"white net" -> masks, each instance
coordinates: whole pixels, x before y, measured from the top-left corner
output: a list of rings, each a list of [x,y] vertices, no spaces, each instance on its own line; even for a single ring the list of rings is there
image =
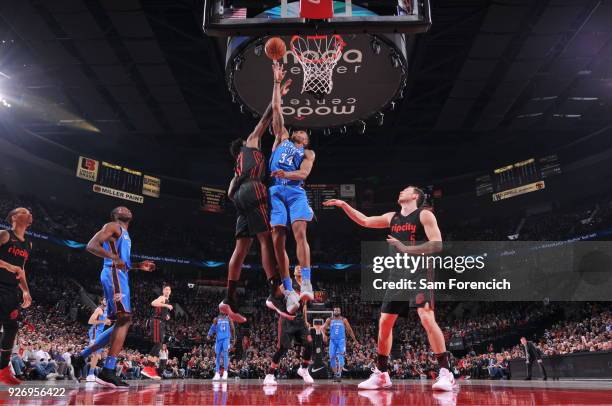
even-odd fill
[[[291,41],[291,49],[301,65],[304,72],[304,76],[302,89],[302,93],[307,92],[319,97],[329,94],[333,88],[333,70],[342,55],[342,50],[345,44],[340,35],[319,35],[315,36],[294,36]]]

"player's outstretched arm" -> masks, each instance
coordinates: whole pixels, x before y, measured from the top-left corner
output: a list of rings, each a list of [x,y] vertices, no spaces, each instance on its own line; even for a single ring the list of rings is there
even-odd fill
[[[288,132],[284,125],[284,118],[282,112],[282,104],[281,106],[283,91],[281,85],[281,83],[285,75],[282,65],[275,61],[272,67],[274,75],[274,82],[272,98],[272,127],[275,139],[272,149],[273,152],[284,140],[289,138]]]
[[[310,150],[304,150],[304,158],[300,166],[300,170],[286,172],[282,170],[277,170],[272,172],[271,176],[285,179],[302,181],[306,179],[309,175],[311,171],[314,164],[315,156],[314,151]]]
[[[266,109],[255,128],[248,137],[246,142],[246,146],[252,148],[261,148],[261,140],[265,134],[272,121],[273,103],[271,102]],[[289,91],[292,81],[293,80],[289,79],[281,84],[280,88],[281,96],[286,95]]]
[[[413,255],[428,254],[436,253],[441,251],[443,247],[441,234],[434,214],[428,210],[422,210],[420,214],[420,220],[424,228],[428,241],[422,244],[407,246],[395,238],[389,235],[387,239],[387,242],[401,252]]]
[[[351,206],[345,201],[338,199],[331,199],[323,202],[323,206],[330,206],[340,207],[347,215],[351,220],[363,227],[370,228],[386,228],[390,227],[390,223],[394,213],[390,212],[377,216],[367,216]]]

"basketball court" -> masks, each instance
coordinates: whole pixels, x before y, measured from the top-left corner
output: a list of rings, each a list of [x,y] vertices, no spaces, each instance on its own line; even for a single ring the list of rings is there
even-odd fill
[[[422,405],[514,405],[518,404],[531,405],[553,404],[560,405],[606,405],[612,396],[612,382],[558,381],[554,382],[492,381],[462,381],[455,392],[432,393],[430,381],[396,381],[391,389],[379,391],[357,391],[356,387],[359,381],[344,380],[341,384],[328,381],[318,381],[312,386],[304,385],[301,380],[280,380],[278,387],[264,387],[261,380],[231,380],[227,382],[215,383],[198,380],[166,381],[159,383],[132,381],[129,390],[113,390],[94,385],[47,384],[59,388],[65,388],[65,395],[57,398],[31,396],[26,399],[9,398],[8,404],[39,405],[69,404],[74,405],[171,405],[175,404],[188,405],[320,405],[341,406],[345,405],[388,406],[399,404]],[[35,385],[29,383],[19,388],[26,391],[31,387],[44,388],[39,382]]]

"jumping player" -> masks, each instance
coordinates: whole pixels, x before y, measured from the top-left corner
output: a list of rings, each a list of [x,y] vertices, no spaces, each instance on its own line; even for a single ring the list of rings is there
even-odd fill
[[[387,241],[397,252],[415,255],[425,255],[441,251],[441,234],[434,214],[430,211],[420,207],[424,198],[423,190],[413,186],[408,186],[399,193],[398,204],[402,207],[400,211],[387,213],[377,216],[367,216],[352,207],[344,201],[335,199],[324,202],[325,206],[334,206],[342,208],[349,218],[361,226],[369,228],[390,228],[389,235]],[[411,301],[397,301],[386,297],[382,305],[379,326],[377,366],[369,379],[359,384],[359,389],[375,389],[386,388],[392,385],[388,371],[388,360],[392,345],[392,329],[399,315],[405,316],[410,312]],[[437,380],[433,385],[433,390],[451,391],[455,384],[454,378],[450,370],[449,354],[447,353],[443,334],[435,319],[433,298],[430,291],[416,293],[413,305],[417,307],[417,312],[421,322],[427,334],[430,346],[435,354],[440,370]],[[402,241],[406,241],[410,245],[405,245]],[[421,244],[416,244],[423,241],[427,241]]]
[[[234,176],[229,186],[228,197],[234,202],[238,215],[235,234],[235,248],[228,265],[227,293],[225,298],[219,305],[219,310],[238,323],[243,323],[247,319],[238,313],[238,302],[236,291],[245,257],[248,253],[255,237],[259,240],[263,267],[268,281],[270,293],[266,305],[270,308],[276,310],[284,307],[280,290],[281,279],[276,269],[276,265],[270,232],[270,226],[267,189],[264,183],[266,176],[265,158],[261,150],[261,141],[270,123],[273,109],[269,106],[257,125],[246,141],[240,138],[231,143],[230,151],[236,162]],[[287,80],[278,90],[283,94],[288,93],[291,80]]]
[[[20,207],[9,212],[6,221],[11,224],[11,230],[0,230],[0,324],[3,330],[0,346],[0,383],[8,385],[17,385],[23,382],[14,376],[10,369],[10,360],[18,328],[17,321],[20,313],[19,308],[28,308],[31,304],[32,300],[27,282],[24,266],[29,259],[33,246],[25,234],[27,229],[32,225],[33,219],[32,215],[28,209]],[[17,287],[21,289],[23,303],[19,303]]]
[[[149,353],[147,364],[143,369],[141,373],[146,377],[156,380],[160,380],[161,378],[157,372],[155,366],[159,358],[159,354],[165,337],[165,324],[170,318],[169,312],[173,310],[173,306],[169,303],[169,298],[171,294],[171,288],[168,284],[163,286],[161,295],[150,303],[153,308],[153,315],[151,321],[151,327],[153,347]]]
[[[215,351],[216,356],[215,363],[215,374],[212,381],[224,380],[228,380],[229,359],[230,339],[234,342],[235,334],[234,323],[224,314],[221,314],[214,319],[207,335],[207,340],[210,340],[213,334],[216,336]],[[221,357],[223,357],[223,367],[220,366],[221,362]]]
[[[273,355],[271,364],[263,382],[263,386],[275,386],[277,383],[275,376],[282,358],[292,346],[293,341],[302,346],[302,362],[300,367],[297,372],[307,384],[313,384],[314,381],[308,370],[312,355],[312,346],[313,340],[311,336],[307,322],[307,304],[300,301],[300,307],[294,319],[290,319],[279,317],[278,324],[278,333],[277,352]],[[300,286],[303,281],[300,267],[297,265],[294,271],[295,280],[297,284],[296,289]]]
[[[286,229],[290,224],[296,243],[296,253],[302,274],[302,281],[300,299],[304,301],[313,300],[314,296],[311,282],[310,255],[310,250],[307,238],[307,223],[313,219],[313,211],[309,205],[303,185],[305,180],[311,172],[315,158],[315,154],[313,150],[307,148],[309,144],[308,134],[302,130],[293,131],[291,137],[284,125],[281,102],[280,84],[285,74],[282,65],[274,62],[275,86],[272,102],[272,126],[275,137],[270,162],[270,169],[273,183],[269,189],[270,194],[271,210],[270,222],[273,229],[272,234],[275,255],[280,271],[283,276],[283,284],[287,301],[287,309],[289,313],[294,314],[299,306],[293,293],[292,281],[289,275],[289,260],[286,251]]]
[[[329,329],[329,348],[330,366],[334,372],[335,380],[339,381],[341,379],[342,371],[344,364],[344,357],[346,350],[346,332],[348,332],[354,343],[358,343],[350,324],[346,318],[341,315],[341,311],[339,307],[335,307],[333,310],[333,316],[327,319],[323,327],[323,330]]]
[[[116,358],[121,351],[132,320],[128,274],[128,270],[139,270],[150,272],[155,269],[155,265],[151,260],[132,264],[130,259],[131,249],[131,242],[128,230],[132,217],[132,213],[128,208],[121,206],[111,210],[111,222],[105,224],[92,238],[87,245],[87,251],[96,256],[104,259],[101,280],[108,309],[108,319],[114,322],[113,326],[98,336],[94,344],[87,347],[75,360],[75,367],[81,370],[85,358],[98,349],[104,346],[110,342],[110,349],[103,368],[96,378],[96,382],[102,385],[117,388],[129,387],[128,383],[122,380],[115,374]]]
[[[111,323],[107,316],[107,305],[105,297],[101,297],[98,306],[91,315],[87,323],[91,325],[88,332],[90,345],[94,344],[97,337],[104,332],[105,326],[111,325]],[[90,359],[90,366],[86,381],[89,382],[95,382],[95,376],[94,371],[100,358],[103,349],[101,348],[92,353]]]

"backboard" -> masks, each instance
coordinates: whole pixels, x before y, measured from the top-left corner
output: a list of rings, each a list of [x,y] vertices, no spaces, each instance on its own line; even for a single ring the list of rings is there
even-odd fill
[[[278,0],[205,0],[203,28],[206,35],[219,36],[261,36],[272,35],[350,33],[358,34],[377,33],[415,33],[426,32],[431,24],[430,5],[428,0],[351,0],[333,1],[332,18],[317,19],[303,18],[309,2],[318,5],[322,0],[302,0],[298,1]]]

